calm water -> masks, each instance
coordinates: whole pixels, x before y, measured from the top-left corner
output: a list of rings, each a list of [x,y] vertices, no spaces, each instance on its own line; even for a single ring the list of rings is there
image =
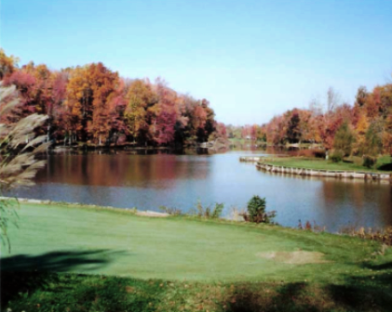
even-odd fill
[[[157,210],[162,205],[188,211],[194,207],[199,199],[205,205],[211,205],[217,202],[226,204],[224,214],[228,215],[233,207],[245,207],[248,200],[255,194],[267,198],[267,210],[277,210],[276,221],[285,226],[298,226],[298,220],[315,222],[319,225],[326,226],[328,231],[336,231],[344,226],[384,227],[392,224],[392,189],[389,184],[369,183],[317,178],[313,179],[264,173],[256,170],[253,164],[239,163],[239,155],[260,155],[264,153],[247,151],[210,155],[173,155],[169,154],[151,155],[134,155],[123,152],[113,155],[91,153],[84,155],[65,154],[49,156],[47,166],[38,175],[36,179],[37,185],[31,188],[15,190],[15,195],[22,197],[112,206],[124,208],[135,207],[141,210]]]

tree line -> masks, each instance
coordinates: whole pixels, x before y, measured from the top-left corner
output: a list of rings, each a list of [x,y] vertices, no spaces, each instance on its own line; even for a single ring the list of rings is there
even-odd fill
[[[241,127],[227,125],[227,133],[229,138],[242,138],[274,145],[283,145],[299,143],[312,143],[321,145],[327,150],[339,151],[345,155],[365,155],[376,156],[380,154],[392,154],[392,83],[377,86],[370,92],[363,86],[358,88],[354,104],[350,105],[341,101],[338,93],[331,87],[327,92],[324,103],[316,99],[312,100],[308,109],[294,108],[274,117],[268,123],[261,125],[248,125]]]
[[[48,115],[48,121],[39,131],[46,134],[48,139],[59,144],[86,144],[99,145],[110,144],[161,145],[182,147],[226,136],[225,126],[215,120],[215,114],[207,99],[196,99],[189,95],[179,93],[169,87],[163,79],[159,78],[152,82],[148,79],[132,79],[120,77],[118,73],[111,70],[101,63],[97,63],[51,71],[46,64],[36,65],[32,62],[19,67],[19,59],[13,56],[5,54],[4,50],[0,50],[0,80],[3,87],[14,85],[19,93],[20,103],[12,112],[0,117],[3,122],[10,123],[34,113]]]

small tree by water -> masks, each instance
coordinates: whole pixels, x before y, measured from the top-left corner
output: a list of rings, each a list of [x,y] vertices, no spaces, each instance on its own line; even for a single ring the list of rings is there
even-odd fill
[[[261,198],[255,194],[248,203],[247,207],[247,211],[248,212],[243,215],[245,220],[248,221],[256,223],[271,223],[272,219],[274,218],[276,214],[275,211],[270,212],[266,212],[266,200],[265,198]]]

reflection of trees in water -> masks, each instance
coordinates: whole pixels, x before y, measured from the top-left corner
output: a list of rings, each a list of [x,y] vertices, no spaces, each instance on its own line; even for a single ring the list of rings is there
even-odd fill
[[[131,155],[123,153],[115,155],[101,155],[97,154],[77,155],[57,155],[49,157],[46,169],[42,170],[37,177],[36,182],[40,183],[61,183],[79,185],[102,186],[127,186],[142,187],[169,188],[173,186],[178,179],[206,179],[208,174],[209,166],[208,156],[198,156],[154,155]]]
[[[392,212],[391,205],[392,203],[391,188],[390,184],[382,184],[375,182],[368,182],[361,180],[348,180],[336,181],[326,180],[322,185],[320,197],[323,198],[325,203],[324,208],[326,217],[331,220],[342,219],[340,223],[355,226],[367,226],[369,223],[379,227],[384,227],[392,224]]]
[[[295,180],[305,180],[319,182],[320,187],[317,190],[317,199],[312,202],[313,206],[311,208],[317,210],[317,222],[319,226],[329,225],[328,231],[338,231],[343,225],[360,227],[361,226],[369,226],[382,228],[392,224],[392,186],[388,182],[380,181],[370,182],[360,179],[340,179],[324,177],[301,176],[284,173],[274,173],[261,171],[262,175],[267,175],[279,177],[283,179],[291,179],[295,184]],[[308,190],[304,187],[303,192],[313,192]],[[305,199],[302,195],[301,199]]]
[[[33,188],[30,193],[20,192],[20,197],[51,199],[128,207],[136,206],[141,209],[155,209],[161,205],[170,205],[185,208],[196,203],[200,195],[205,197],[203,204],[210,204],[219,199],[229,207],[235,202],[246,202],[254,194],[248,194],[251,189],[262,195],[269,191],[267,202],[279,202],[278,219],[282,216],[287,224],[296,225],[299,217],[303,222],[315,220],[320,226],[328,226],[328,231],[337,231],[342,225],[377,226],[392,225],[392,202],[391,185],[378,182],[366,182],[360,179],[356,180],[314,177],[304,177],[278,173],[258,172],[250,164],[244,166],[238,162],[239,152],[224,156],[163,154],[159,155],[137,155],[126,152],[120,152],[114,155],[107,155],[91,153],[84,155],[51,155],[46,169],[41,171],[37,181],[43,183]],[[45,183],[61,183],[52,186]],[[249,197],[244,199],[244,194]]]

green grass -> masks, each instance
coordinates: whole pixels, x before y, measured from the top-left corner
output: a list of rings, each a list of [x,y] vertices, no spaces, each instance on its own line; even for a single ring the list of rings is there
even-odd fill
[[[310,158],[297,157],[267,158],[265,162],[269,164],[288,167],[302,168],[306,169],[325,170],[357,171],[364,172],[375,172],[384,173],[392,170],[391,168],[387,165],[391,163],[391,157],[387,156],[383,156],[378,159],[375,169],[371,168],[371,169],[362,166],[362,161],[358,158],[354,158],[347,161],[343,161],[338,163],[334,163],[330,161],[324,159]],[[382,169],[384,168],[388,170],[377,170],[377,169]]]
[[[156,218],[139,217],[130,213],[68,205],[42,205],[22,204],[19,210],[19,229],[13,228],[9,231],[12,247],[12,254],[2,253],[2,306],[13,310],[66,311],[126,311],[208,311],[286,311],[323,311],[328,307],[337,311],[344,311],[357,307],[367,311],[384,310],[392,304],[391,290],[392,280],[392,251],[388,249],[385,255],[378,255],[381,246],[375,242],[324,233],[313,233],[275,226],[242,224],[221,220],[215,221],[184,217]],[[322,252],[329,262],[298,265],[281,263],[259,257],[260,252],[298,250]],[[350,298],[340,298],[344,292]]]

